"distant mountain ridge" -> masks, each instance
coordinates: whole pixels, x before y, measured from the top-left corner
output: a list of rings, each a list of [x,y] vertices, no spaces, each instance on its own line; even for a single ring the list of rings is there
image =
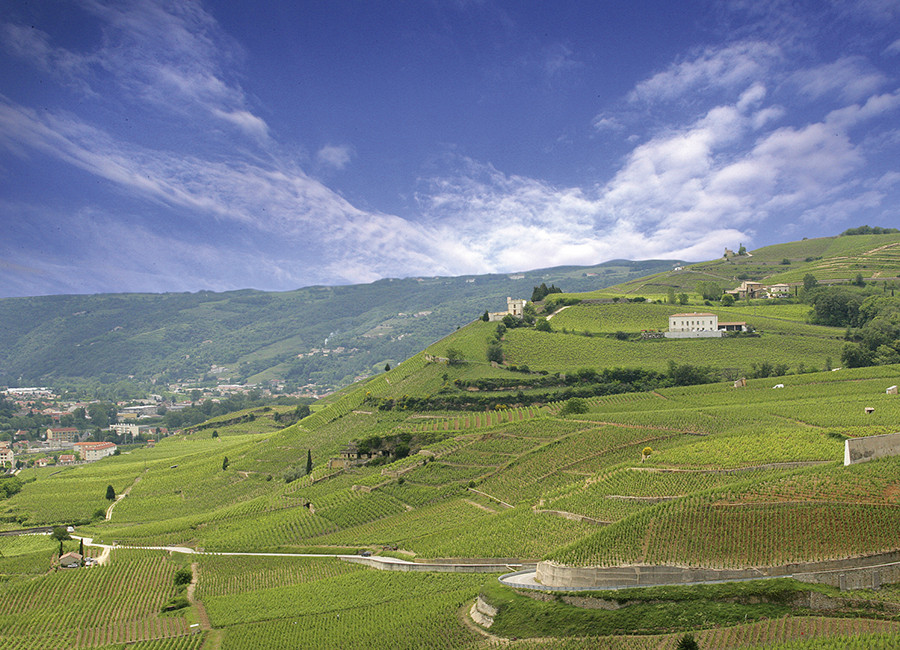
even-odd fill
[[[156,381],[161,383],[221,379],[240,381],[286,380],[295,385],[316,384],[324,389],[349,384],[355,377],[381,371],[385,364],[400,362],[484,312],[505,307],[506,296],[530,298],[534,286],[554,283],[570,293],[594,290],[670,269],[684,263],[676,260],[614,261],[590,267],[566,266],[515,273],[383,280],[364,285],[308,287],[288,292],[240,291],[183,293],[71,295],[0,299],[0,385],[58,384],[73,381]]]

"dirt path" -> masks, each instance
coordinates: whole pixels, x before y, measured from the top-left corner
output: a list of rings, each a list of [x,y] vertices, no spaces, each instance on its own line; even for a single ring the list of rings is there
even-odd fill
[[[458,610],[457,617],[460,623],[468,629],[484,637],[489,641],[491,646],[504,645],[510,644],[510,640],[490,633],[475,623],[470,616],[470,612],[475,603],[464,605]]]
[[[98,555],[96,564],[101,566],[107,564],[109,561],[111,549],[108,547],[104,547],[99,557]]]
[[[121,494],[117,496],[115,500],[107,509],[105,515],[105,520],[110,521],[114,507],[123,499],[129,494],[131,490],[142,478],[143,474],[137,476],[132,484],[127,488]],[[144,472],[148,471],[145,468]]]
[[[204,646],[204,650],[218,650],[221,646],[223,634],[222,630],[214,629],[211,625],[208,614],[202,602],[195,597],[196,588],[199,578],[199,564],[195,562],[191,564],[192,578],[186,593],[188,600],[195,609],[197,613],[200,628],[208,634],[207,642]]]

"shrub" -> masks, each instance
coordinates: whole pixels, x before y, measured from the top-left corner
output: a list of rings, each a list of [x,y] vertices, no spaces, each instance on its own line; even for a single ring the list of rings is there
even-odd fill
[[[588,404],[585,399],[574,397],[566,401],[559,413],[560,416],[566,416],[572,414],[582,414],[588,412],[589,408]]]
[[[178,586],[190,584],[193,578],[192,571],[190,567],[182,567],[175,572],[173,579],[175,585]]]

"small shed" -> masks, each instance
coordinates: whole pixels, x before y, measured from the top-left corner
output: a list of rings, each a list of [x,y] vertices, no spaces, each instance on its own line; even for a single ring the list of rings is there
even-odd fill
[[[83,557],[82,555],[76,552],[69,552],[59,557],[59,563],[62,568],[80,568]]]
[[[886,390],[886,394],[893,395],[897,395],[898,393],[898,387],[899,386],[896,385],[889,387]]]

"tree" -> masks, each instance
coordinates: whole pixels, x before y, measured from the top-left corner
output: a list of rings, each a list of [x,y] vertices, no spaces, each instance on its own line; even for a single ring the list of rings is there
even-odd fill
[[[689,633],[690,634],[686,634],[681,638],[676,646],[676,650],[699,650],[699,646],[693,635]]]
[[[807,273],[803,279],[803,288],[805,292],[809,291],[817,286],[818,282],[814,275]]]
[[[722,289],[720,285],[713,281],[702,281],[698,283],[697,288],[698,293],[706,300],[718,300],[722,293]]]
[[[560,416],[564,416],[572,414],[580,414],[587,413],[589,409],[588,403],[582,398],[573,397],[567,400],[563,406],[559,413]]]
[[[109,426],[110,420],[111,405],[97,402],[88,405],[87,412],[90,417],[92,425],[103,429]]]
[[[548,287],[544,282],[539,286],[534,286],[531,298],[531,302],[537,302],[543,300],[547,295],[555,293],[562,293],[562,290],[554,285]]]
[[[106,497],[107,499],[112,501],[116,499],[116,493],[114,488],[111,484],[107,486],[106,493]]]
[[[79,540],[79,554],[83,556],[84,556],[84,543],[83,538]]]
[[[740,256],[743,256],[747,254],[747,250],[745,246],[741,243],[737,254]]]
[[[861,273],[859,272],[858,272],[855,278],[852,283],[852,284],[856,286],[863,287],[865,286],[865,282]]]
[[[198,389],[194,389],[190,391],[190,398],[192,403],[197,402],[199,401],[201,396],[202,396],[202,392]]]
[[[462,352],[459,349],[450,347],[452,348],[448,348],[446,352],[449,365],[457,365],[462,364],[464,360]]]
[[[54,526],[52,529],[51,538],[55,540],[59,540],[60,542],[71,539],[71,537],[67,530],[67,526]],[[62,543],[61,546],[62,549]]]
[[[175,586],[180,586],[190,584],[193,578],[192,570],[189,566],[187,567],[183,567],[177,570],[174,575],[173,579]]]
[[[669,287],[667,291],[667,304],[676,304],[677,299],[674,287]]]
[[[842,349],[841,356],[841,360],[845,367],[850,368],[872,366],[875,361],[875,356],[873,352],[862,345],[855,343],[845,343]]]
[[[306,465],[306,471],[307,475],[311,474],[313,467],[313,463],[311,455],[311,450],[308,449],[308,453]]]
[[[539,318],[536,322],[535,326],[535,330],[543,332],[550,332],[552,331],[550,322],[545,318]]]
[[[489,313],[486,309],[485,311],[481,317],[482,322],[489,322],[490,318]]]
[[[384,367],[384,371],[387,372],[391,370],[391,367],[389,363],[386,363]]]
[[[226,455],[223,459],[222,468],[223,471],[226,470],[229,464],[229,461]]]
[[[730,307],[734,305],[735,301],[733,294],[724,294],[721,299],[722,306],[726,307]]]
[[[678,303],[683,306],[688,304],[689,298],[687,294],[685,293],[680,293],[678,296]]]
[[[503,355],[502,346],[498,343],[491,343],[487,349],[487,361],[495,363],[503,363]]]

